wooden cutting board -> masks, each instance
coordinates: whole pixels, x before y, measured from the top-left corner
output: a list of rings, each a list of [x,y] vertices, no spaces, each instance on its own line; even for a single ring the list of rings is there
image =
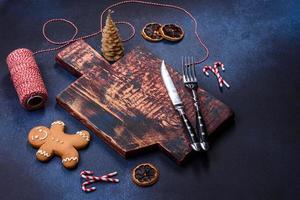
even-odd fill
[[[70,72],[79,78],[57,96],[57,101],[62,107],[92,130],[95,134],[101,138],[114,149],[122,155],[127,157],[144,149],[158,147],[173,158],[179,163],[183,162],[187,155],[193,152],[189,144],[189,140],[179,117],[171,103],[161,77],[160,71],[161,59],[155,56],[147,50],[141,47],[137,47],[120,60],[112,65],[105,61],[103,57],[90,46],[82,40],[71,44],[59,53],[56,57],[57,62]],[[199,88],[200,105],[209,134],[213,133],[217,128],[233,116],[232,110],[204,90]],[[175,71],[172,67],[168,66],[169,71],[186,107],[186,111],[189,118],[194,122],[195,118],[193,104],[190,94],[183,86],[180,74]]]

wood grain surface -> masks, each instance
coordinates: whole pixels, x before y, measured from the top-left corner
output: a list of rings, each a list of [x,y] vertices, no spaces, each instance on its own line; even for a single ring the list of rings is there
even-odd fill
[[[147,148],[159,147],[179,163],[183,162],[187,156],[192,150],[189,144],[189,140],[179,117],[170,101],[162,80],[160,72],[161,60],[142,47],[137,47],[120,60],[112,65],[105,61],[103,57],[82,40],[71,44],[56,55],[56,60],[66,69],[79,78],[57,96],[57,102],[72,115],[78,119],[87,126],[98,136],[122,155],[126,157]],[[232,110],[204,90],[199,88],[200,105],[205,123],[209,134],[213,133],[215,130],[233,116]],[[191,121],[195,122],[195,116],[191,94],[185,89],[181,79],[181,75],[174,70],[171,66],[167,66],[180,95],[185,105],[187,114]]]

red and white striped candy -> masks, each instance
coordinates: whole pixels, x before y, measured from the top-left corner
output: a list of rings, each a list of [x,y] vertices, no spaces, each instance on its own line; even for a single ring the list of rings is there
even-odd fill
[[[88,188],[87,189],[87,185],[97,182],[103,181],[106,182],[118,183],[119,181],[119,179],[110,178],[113,176],[117,175],[117,172],[113,172],[102,176],[93,176],[94,172],[92,171],[82,171],[80,174],[81,177],[85,179],[86,179],[86,181],[82,183],[82,190],[86,192],[91,192],[96,190],[96,188],[95,186]]]
[[[206,76],[210,76],[209,75],[208,71],[210,71],[216,76],[220,87],[223,87],[223,84],[228,88],[231,86],[224,80],[220,74],[219,69],[217,68],[221,67],[222,71],[226,71],[225,70],[224,64],[219,61],[218,61],[214,63],[214,67],[208,66],[204,66],[203,68],[203,72],[204,72]]]

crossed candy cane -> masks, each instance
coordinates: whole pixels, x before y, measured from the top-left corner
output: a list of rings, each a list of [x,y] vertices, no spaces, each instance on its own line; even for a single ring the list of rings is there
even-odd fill
[[[117,172],[113,172],[102,176],[93,176],[94,172],[92,171],[82,171],[80,174],[81,177],[85,179],[86,179],[86,181],[82,183],[82,190],[86,192],[91,192],[96,190],[96,187],[92,186],[94,187],[87,188],[86,186],[95,182],[99,182],[102,181],[107,182],[118,183],[119,181],[119,179],[110,178],[113,176],[117,175]]]
[[[221,67],[222,71],[226,71],[225,70],[224,64],[219,61],[218,61],[214,63],[214,67],[208,66],[204,66],[203,68],[203,72],[204,72],[206,76],[210,76],[209,75],[208,71],[210,71],[216,76],[220,87],[222,88],[223,86],[223,84],[228,88],[231,86],[224,80],[220,74],[219,69],[217,68]]]

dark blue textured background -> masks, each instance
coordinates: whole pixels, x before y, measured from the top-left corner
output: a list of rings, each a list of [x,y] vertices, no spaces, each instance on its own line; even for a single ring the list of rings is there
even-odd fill
[[[45,109],[29,113],[20,107],[15,91],[10,80],[5,60],[9,52],[20,47],[25,47],[33,50],[46,48],[50,45],[42,38],[41,29],[43,22],[50,18],[65,17],[75,22],[80,29],[81,35],[93,32],[98,29],[100,11],[115,1],[98,1],[44,0],[38,1],[0,0],[0,125],[0,199],[187,199],[297,199],[300,195],[300,137],[299,121],[300,105],[299,100],[300,80],[299,76],[300,36],[300,0],[266,0],[262,1],[248,0],[210,0],[165,1],[183,6],[194,14],[199,23],[199,30],[211,51],[211,56],[205,64],[210,64],[219,58],[226,64],[227,70],[224,74],[225,78],[233,87],[220,94],[214,78],[207,78],[199,72],[199,83],[207,90],[233,108],[236,114],[235,123],[223,131],[212,142],[212,147],[208,154],[194,156],[185,166],[178,166],[164,154],[158,151],[149,152],[127,160],[120,156],[94,135],[89,148],[80,152],[81,160],[77,169],[70,171],[63,168],[59,159],[55,158],[46,165],[35,160],[35,150],[27,142],[27,133],[34,126],[41,124],[48,125],[53,121],[59,119],[67,124],[69,133],[86,128],[56,104],[55,96],[76,79],[54,62],[55,51],[37,56],[37,60],[49,92],[49,101]],[[155,44],[146,42],[138,35],[125,45],[127,53],[137,45],[143,45],[179,70],[180,55],[192,55],[200,57],[204,53],[199,47],[193,34],[190,20],[179,12],[167,9],[149,8],[144,6],[130,5],[115,9],[114,20],[127,20],[133,23],[139,32],[145,23],[156,21],[162,23],[175,23],[183,25],[187,35],[181,43],[174,45],[162,42]],[[92,169],[99,175],[115,170],[119,172],[120,184],[97,183],[97,192],[87,194],[81,191],[79,173],[82,169]],[[131,168],[142,162],[153,162],[159,169],[161,174],[159,183],[149,188],[139,188],[131,182]],[[64,39],[71,35],[71,30],[61,25],[50,25],[48,34],[59,39]],[[87,40],[95,49],[100,50],[100,37]],[[129,36],[128,28],[121,26],[122,37]]]

